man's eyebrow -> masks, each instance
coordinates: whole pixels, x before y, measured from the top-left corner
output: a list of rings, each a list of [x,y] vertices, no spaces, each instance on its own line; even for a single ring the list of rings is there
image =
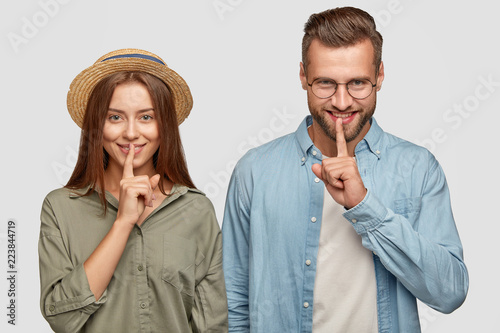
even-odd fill
[[[350,79],[349,80],[348,82],[355,80],[369,80],[373,79],[369,76],[361,75],[359,76],[355,76]],[[324,79],[331,80],[335,82],[337,82],[338,81],[330,77],[322,76],[316,76],[318,77],[313,77],[313,81],[314,81],[318,79]]]

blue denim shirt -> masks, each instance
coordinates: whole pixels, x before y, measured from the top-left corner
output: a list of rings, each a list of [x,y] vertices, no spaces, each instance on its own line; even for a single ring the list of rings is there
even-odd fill
[[[313,144],[306,130],[313,120],[308,115],[295,132],[251,150],[240,160],[234,170],[229,186],[223,223],[223,263],[226,282],[229,311],[229,332],[312,332],[313,294],[323,205],[324,185],[312,172],[311,165],[322,162],[322,154]],[[464,302],[468,288],[468,273],[463,261],[462,247],[452,214],[448,189],[443,171],[432,154],[425,149],[384,132],[372,117],[370,130],[355,150],[359,170],[368,192],[363,201],[351,209],[344,212],[344,216],[362,238],[363,246],[372,251],[376,275],[378,320],[379,332],[402,333],[420,332],[416,298],[440,312],[450,313]]]

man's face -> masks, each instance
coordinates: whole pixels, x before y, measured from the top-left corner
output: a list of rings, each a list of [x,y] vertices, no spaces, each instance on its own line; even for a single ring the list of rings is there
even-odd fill
[[[313,117],[313,126],[315,122],[322,130],[322,135],[334,141],[336,136],[335,123],[337,118],[342,118],[347,143],[353,141],[359,142],[369,130],[369,120],[375,111],[376,101],[376,92],[380,90],[384,75],[383,64],[381,64],[377,75],[374,63],[374,53],[372,43],[367,39],[352,46],[335,48],[325,46],[316,38],[311,44],[308,51],[309,64],[305,70],[301,63],[300,77],[303,89],[307,90],[308,104],[310,112]],[[339,84],[336,91],[331,97],[322,99],[314,95],[309,84],[318,78],[326,78],[331,79],[338,83],[346,83],[356,79],[367,79],[376,85],[370,95],[363,99],[355,99],[348,93],[346,84]]]

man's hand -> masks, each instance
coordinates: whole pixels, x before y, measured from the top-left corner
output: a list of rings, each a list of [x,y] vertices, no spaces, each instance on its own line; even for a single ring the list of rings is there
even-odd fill
[[[312,167],[313,173],[324,182],[329,193],[336,202],[348,209],[352,208],[361,202],[364,198],[367,192],[358,170],[355,158],[348,155],[347,145],[344,134],[342,121],[339,117],[336,122],[336,134],[337,156],[323,160],[321,165],[315,163]]]

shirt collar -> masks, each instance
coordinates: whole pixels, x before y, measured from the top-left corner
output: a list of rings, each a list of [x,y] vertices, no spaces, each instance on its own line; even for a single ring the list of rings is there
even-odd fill
[[[373,116],[370,120],[371,125],[369,130],[362,140],[358,143],[355,149],[355,154],[364,150],[367,149],[372,153],[379,159],[382,152],[381,145],[382,143],[383,131],[380,127]]]
[[[380,159],[382,138],[383,131],[373,116],[370,120],[371,125],[368,132],[362,140],[357,145],[354,152],[357,153],[367,149]],[[311,148],[314,147],[313,143],[308,133],[307,128],[312,125],[312,115],[307,115],[299,126],[295,134],[297,140],[299,145],[299,157],[302,165],[304,164],[308,157],[308,153]],[[313,156],[321,161],[322,155],[317,148],[318,154]]]
[[[189,191],[205,195],[202,191],[182,185],[174,184],[171,190],[170,194],[160,205],[157,209],[159,209],[162,207],[175,200]],[[78,198],[84,195],[90,189],[90,185],[78,190],[71,190],[69,194],[69,198]],[[119,204],[118,199],[116,198],[110,193],[106,190],[106,201],[112,206],[117,209]],[[96,190],[90,195],[94,195],[98,196],[98,190]]]
[[[308,133],[308,127],[312,125],[312,116],[308,115],[304,119],[299,126],[295,134],[299,147],[299,158],[302,166],[308,158],[308,151],[314,146],[312,141]]]

